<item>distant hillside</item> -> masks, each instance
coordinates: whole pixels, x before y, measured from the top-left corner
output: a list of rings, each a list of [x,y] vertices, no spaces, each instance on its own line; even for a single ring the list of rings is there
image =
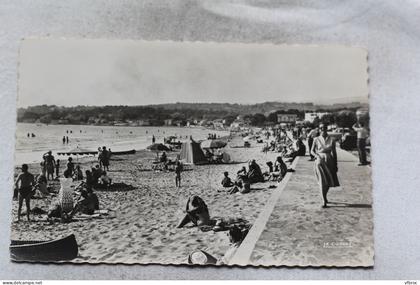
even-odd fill
[[[277,117],[273,112],[282,113],[290,113],[297,114],[299,118],[303,119],[305,111],[335,111],[344,109],[355,110],[361,107],[366,107],[366,104],[356,102],[352,103],[325,105],[315,105],[312,103],[296,103],[264,102],[264,103],[244,105],[240,104],[218,103],[181,103],[138,106],[82,106],[66,107],[51,105],[41,105],[18,109],[18,122],[37,122],[49,124],[109,124],[158,125],[169,124],[184,125],[188,122],[206,120],[223,119],[226,121],[233,121],[238,115],[256,117],[258,122],[263,122],[262,118],[265,117],[271,121],[275,121]]]
[[[356,109],[362,107],[367,107],[367,103],[354,102],[350,103],[323,104],[315,105],[312,103],[295,103],[273,102],[267,102],[255,104],[241,104],[219,103],[183,103],[177,102],[179,103],[152,105],[148,105],[151,107],[155,107],[162,108],[166,110],[173,110],[180,111],[186,109],[193,109],[211,111],[220,111],[242,115],[254,114],[259,113],[265,114],[272,111],[285,110],[293,110],[305,111],[326,110],[349,109]]]

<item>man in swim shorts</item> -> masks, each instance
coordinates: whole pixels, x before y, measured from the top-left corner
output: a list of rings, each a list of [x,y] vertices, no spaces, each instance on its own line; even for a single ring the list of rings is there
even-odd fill
[[[18,211],[18,221],[20,221],[21,210],[23,202],[23,200],[25,200],[27,212],[26,213],[28,221],[30,221],[30,201],[32,194],[32,189],[35,185],[35,181],[34,176],[30,173],[28,171],[28,166],[27,164],[23,164],[21,170],[22,168],[22,173],[18,176],[16,180],[15,185],[18,190],[19,195],[18,198],[19,202]]]

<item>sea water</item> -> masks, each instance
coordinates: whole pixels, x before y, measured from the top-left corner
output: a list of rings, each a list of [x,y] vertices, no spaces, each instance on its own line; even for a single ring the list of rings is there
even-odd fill
[[[15,165],[26,163],[40,162],[43,154],[51,150],[56,157],[56,152],[64,152],[79,148],[85,149],[91,151],[95,151],[100,147],[105,146],[113,151],[140,150],[144,149],[152,143],[152,137],[154,136],[157,143],[163,143],[164,138],[170,136],[176,136],[181,141],[187,141],[191,135],[194,140],[202,140],[207,139],[209,133],[223,136],[229,133],[226,131],[219,131],[198,127],[146,127],[112,126],[74,125],[53,125],[39,124],[17,123],[15,154]],[[69,143],[63,143],[63,137],[69,137]]]

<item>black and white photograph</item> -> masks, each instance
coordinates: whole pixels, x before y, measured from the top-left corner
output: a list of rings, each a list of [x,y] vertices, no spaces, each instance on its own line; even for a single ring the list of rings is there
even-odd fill
[[[84,39],[27,38],[21,41],[18,72],[17,119],[11,226],[10,257],[12,261],[25,262],[136,264],[167,264],[231,266],[374,267],[374,257],[370,133],[369,118],[368,53],[364,48],[340,45],[292,45]]]

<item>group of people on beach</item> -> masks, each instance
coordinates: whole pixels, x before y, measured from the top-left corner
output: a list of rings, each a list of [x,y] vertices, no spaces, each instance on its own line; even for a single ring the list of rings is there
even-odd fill
[[[60,159],[56,160],[51,151],[49,151],[42,156],[42,160],[40,164],[41,169],[39,174],[35,176],[29,172],[29,168],[27,164],[21,165],[21,172],[17,177],[15,184],[14,198],[18,198],[18,220],[20,220],[22,207],[25,200],[27,210],[26,213],[29,221],[30,205],[31,198],[38,193],[43,197],[50,194],[51,190],[48,185],[49,181],[57,180],[60,176]],[[109,161],[111,152],[103,146],[98,155],[99,163],[90,169],[83,171],[80,164],[75,164],[72,157],[68,158],[65,169],[62,174],[63,178],[70,179],[77,181],[83,182],[83,186],[86,191],[81,191],[80,197],[83,201],[81,205],[86,204],[90,196],[95,197],[92,189],[97,188],[109,189],[112,184],[112,180],[107,174],[106,170],[109,170]],[[55,216],[60,207],[54,204],[48,216]],[[85,213],[92,212],[81,206],[77,210]]]
[[[108,150],[105,145],[101,148],[100,146],[98,149],[98,158],[99,166],[101,169],[102,167],[105,172],[105,170],[109,171],[110,158],[111,158],[112,153],[110,147]]]

